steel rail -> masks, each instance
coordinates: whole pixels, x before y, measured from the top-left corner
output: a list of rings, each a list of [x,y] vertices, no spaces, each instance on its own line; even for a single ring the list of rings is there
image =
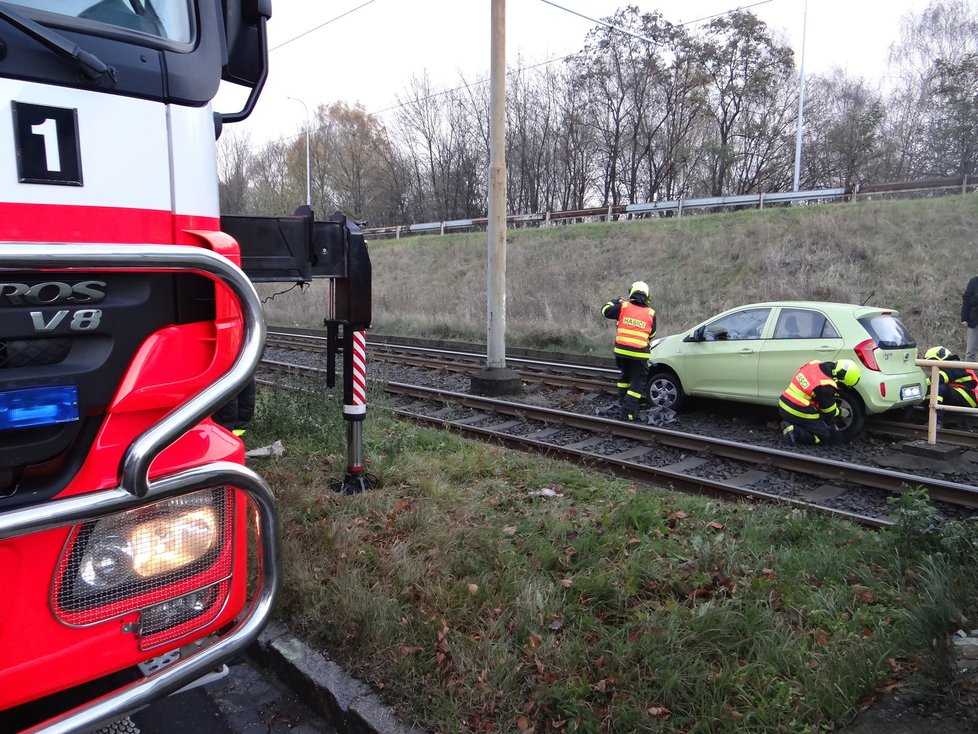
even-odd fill
[[[467,437],[498,443],[515,450],[525,451],[530,450],[547,455],[574,459],[577,463],[593,468],[612,470],[617,477],[625,476],[650,485],[667,484],[665,488],[719,498],[759,501],[830,515],[852,521],[864,526],[877,528],[893,526],[892,521],[849,512],[748,488],[729,482],[694,476],[666,467],[652,467],[622,458],[593,454],[582,450],[553,444],[523,436],[517,436],[489,428],[472,426],[450,419],[427,416],[400,408],[394,408],[391,412],[398,417],[420,423],[453,430]]]
[[[639,424],[634,424],[508,401],[394,382],[388,383],[387,392],[393,395],[432,401],[556,426],[618,436],[649,445],[649,451],[656,444],[694,453],[791,471],[820,479],[848,481],[869,488],[898,493],[906,483],[921,485],[930,491],[933,498],[964,507],[978,507],[978,491],[969,486],[881,469],[876,469],[773,449],[765,449],[735,442]],[[644,465],[620,456],[596,454],[500,430],[470,425],[470,420],[459,420],[423,414],[405,407],[390,407],[389,412],[398,417],[453,430],[480,440],[491,440],[515,449],[569,457],[582,464],[615,469],[616,474],[652,484],[667,482],[674,488],[704,494],[723,494],[811,509],[875,527],[892,524],[888,521],[748,488],[740,484],[697,478],[678,470]],[[272,370],[290,373],[321,373],[322,369],[282,363],[269,364]]]
[[[477,410],[488,410],[500,414],[595,432],[602,432],[642,442],[651,442],[687,451],[778,468],[829,480],[847,481],[866,487],[897,493],[906,485],[925,488],[932,499],[968,508],[978,508],[978,488],[970,485],[881,468],[865,466],[772,448],[767,448],[665,428],[629,423],[522,403],[389,381],[386,388],[388,393],[460,405]],[[269,367],[286,372],[322,372],[318,369],[282,363],[266,363]]]
[[[431,361],[439,358],[449,360],[451,364],[472,363],[476,369],[483,369],[486,356],[484,352],[475,351],[471,345],[460,345],[456,348],[449,348],[419,344],[409,344],[371,341],[370,346],[371,354],[392,355],[418,354],[431,355]],[[610,360],[606,364],[590,364],[570,363],[540,356],[516,356],[507,354],[507,363],[514,367],[521,366],[527,369],[546,370],[558,370],[562,372],[587,373],[603,376],[613,376],[619,372]],[[290,348],[294,346],[310,352],[321,352],[326,350],[325,344],[318,344],[319,340],[325,341],[325,337],[277,332],[269,332],[268,345],[273,347]]]
[[[973,486],[879,468],[863,466],[776,449],[759,447],[723,439],[685,433],[671,429],[624,422],[537,406],[395,382],[386,386],[389,393],[456,404],[479,410],[490,410],[497,413],[591,431],[596,431],[640,441],[656,443],[675,448],[784,469],[823,478],[854,482],[862,486],[898,493],[904,485],[919,486],[927,490],[931,498],[966,507],[978,508],[978,490]]]
[[[578,364],[542,359],[544,352],[531,358],[508,357],[508,362],[528,381],[558,386],[612,393],[616,391],[613,381],[609,379],[618,373],[609,359],[607,367],[593,364]],[[484,368],[484,355],[472,351],[477,345],[459,344],[458,350],[424,345],[423,340],[410,339],[411,343],[402,344],[394,341],[395,337],[385,337],[391,341],[373,344],[372,352],[383,356],[398,355],[401,364],[434,369],[448,369],[461,372],[476,372]],[[888,420],[881,417],[868,416],[865,428],[868,433],[918,440],[927,440],[927,426]],[[325,337],[310,334],[283,332],[270,333],[269,344],[283,348],[296,348],[306,351],[318,352],[325,349],[309,344]],[[938,430],[944,442],[969,448],[978,448],[978,432],[942,428]],[[413,352],[420,354],[445,355],[459,359],[451,361],[439,361],[438,357],[428,358],[409,355]],[[579,377],[583,373],[592,373],[603,376],[604,380]],[[464,361],[471,360],[471,365]]]
[[[904,423],[879,419],[871,419],[866,422],[865,430],[884,435],[888,435],[915,440],[927,440],[928,426],[910,423]],[[978,433],[962,430],[941,428],[938,433],[946,442],[970,448],[978,448]]]

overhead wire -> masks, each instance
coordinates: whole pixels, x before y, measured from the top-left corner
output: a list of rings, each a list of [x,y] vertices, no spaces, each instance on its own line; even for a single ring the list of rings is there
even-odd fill
[[[286,45],[349,15],[375,2],[377,0],[366,0],[368,1],[329,20],[283,42],[269,49],[269,52],[274,51]]]
[[[436,92],[423,97],[392,105],[392,106],[368,113],[372,116],[378,116],[404,107],[412,103],[426,101],[490,82],[487,77],[469,83]],[[539,1],[586,20],[651,44],[656,44],[655,40],[635,33],[622,27],[587,15],[550,0]],[[682,27],[711,20],[740,11],[775,2],[775,0],[760,0],[718,13],[691,20],[672,24],[677,27]],[[277,45],[268,51],[273,51],[347,16],[371,4],[377,0],[368,0],[362,4]],[[571,53],[519,68],[506,72],[506,76],[519,73],[568,59],[576,54]],[[261,150],[280,142],[295,140],[303,136],[304,132],[294,135],[284,136],[255,147],[254,150]],[[318,132],[327,126],[322,126],[310,132]]]

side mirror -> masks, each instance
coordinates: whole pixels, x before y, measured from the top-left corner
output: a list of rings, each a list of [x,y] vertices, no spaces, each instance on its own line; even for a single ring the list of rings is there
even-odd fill
[[[251,88],[251,92],[241,112],[222,115],[222,122],[238,122],[248,117],[253,110],[268,74],[268,56],[266,22],[271,16],[271,0],[224,0],[223,4],[227,59],[222,71],[222,80]]]
[[[700,342],[704,340],[704,327],[699,327],[693,331],[688,334],[683,340],[685,342]]]

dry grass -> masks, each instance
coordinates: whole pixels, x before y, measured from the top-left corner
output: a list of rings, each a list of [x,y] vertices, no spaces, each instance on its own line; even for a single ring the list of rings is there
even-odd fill
[[[635,486],[547,459],[479,445],[454,435],[393,421],[381,396],[364,425],[365,458],[380,482],[375,490],[350,497],[329,491],[327,479],[343,475],[343,430],[339,407],[331,396],[261,392],[255,426],[246,438],[258,446],[280,438],[289,452],[258,467],[275,489],[283,527],[285,582],[277,614],[308,641],[379,691],[400,717],[436,734],[632,734],[636,732],[816,734],[849,719],[876,687],[893,688],[909,668],[923,663],[940,672],[936,645],[952,625],[975,626],[976,524],[947,524],[935,533],[933,509],[921,491],[901,495],[894,532],[869,533],[836,519],[770,506],[725,503]]]
[[[579,351],[605,351],[611,336],[610,325],[597,313],[601,303],[624,292],[636,278],[649,281],[662,335],[679,332],[724,308],[770,299],[807,299],[865,303],[898,309],[921,347],[941,343],[963,352],[964,333],[959,320],[960,294],[969,278],[977,273],[978,196],[973,194],[925,200],[866,202],[685,216],[681,219],[660,219],[509,230],[507,248],[507,342],[513,345]],[[372,241],[374,331],[382,333],[482,340],[486,332],[486,236],[483,232]],[[316,326],[321,323],[323,288],[318,282],[304,292],[293,291],[267,303],[269,322],[280,325]]]

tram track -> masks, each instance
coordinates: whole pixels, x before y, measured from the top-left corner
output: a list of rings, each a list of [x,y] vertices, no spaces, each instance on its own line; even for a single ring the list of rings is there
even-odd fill
[[[836,515],[869,527],[890,525],[888,499],[907,486],[924,488],[946,518],[970,515],[978,506],[978,491],[971,485],[927,476],[739,442],[667,428],[625,423],[592,415],[427,386],[390,381],[386,384],[392,416],[457,432],[476,439],[557,457],[647,484],[730,499],[771,502]],[[324,373],[323,369],[267,359],[261,366],[266,373],[287,373],[298,379]]]
[[[616,393],[615,382],[618,372],[612,359],[591,356],[555,355],[535,350],[516,350],[517,354],[507,357],[507,365],[516,371],[525,382],[612,395]],[[478,345],[462,344],[453,349],[449,343],[412,339],[404,340],[390,337],[372,339],[370,346],[370,358],[382,362],[433,370],[443,370],[469,375],[476,373],[485,368],[485,353],[477,350]],[[269,331],[268,346],[272,348],[302,351],[317,354],[326,352],[326,337],[319,334],[296,331]],[[869,416],[864,429],[867,433],[916,441],[926,441],[927,425]],[[941,442],[978,450],[978,432],[941,428],[939,433]],[[571,359],[587,359],[586,363],[566,361]]]

